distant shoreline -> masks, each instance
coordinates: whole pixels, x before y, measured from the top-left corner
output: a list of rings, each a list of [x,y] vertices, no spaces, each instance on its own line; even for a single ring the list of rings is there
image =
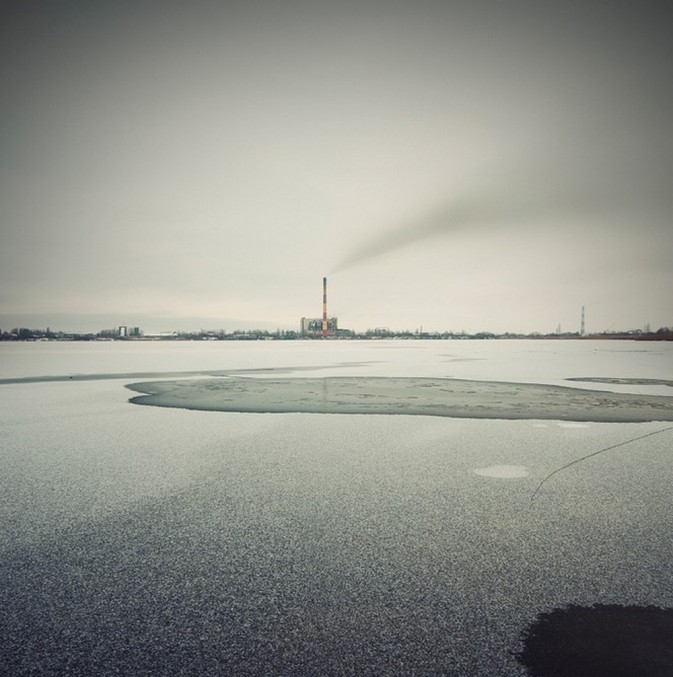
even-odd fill
[[[394,340],[459,341],[468,340],[576,340],[584,341],[601,340],[673,341],[673,328],[663,327],[655,331],[631,330],[582,334],[578,332],[550,333],[533,332],[529,333],[481,331],[474,333],[447,331],[416,331],[380,329],[361,331],[339,329],[337,333],[324,336],[320,333],[307,334],[291,330],[279,330],[273,331],[258,329],[228,333],[223,330],[207,331],[168,332],[159,334],[145,333],[139,328],[132,334],[120,334],[115,330],[105,330],[98,332],[83,331],[79,332],[21,328],[6,332],[0,332],[0,343],[34,342],[165,342],[214,341],[236,342],[257,341],[364,341],[389,339]]]
[[[521,420],[534,419],[604,422],[634,422],[673,421],[673,397],[597,391],[550,385],[434,378],[392,377],[262,378],[226,377],[218,378],[147,382],[128,384],[127,388],[142,394],[129,399],[134,404],[208,411],[262,413],[374,414],[439,416],[457,418]],[[653,381],[653,384],[671,385],[670,381]],[[640,384],[647,380],[637,379]]]

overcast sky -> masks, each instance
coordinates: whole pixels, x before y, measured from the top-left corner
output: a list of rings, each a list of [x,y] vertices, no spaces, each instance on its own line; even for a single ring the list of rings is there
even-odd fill
[[[673,326],[673,64],[667,2],[463,0],[263,2],[14,0],[3,4],[0,43],[0,329],[20,326],[91,330],[129,323],[149,331],[208,328],[297,328],[300,317],[321,315],[322,276],[329,279],[329,311],[343,327],[470,331],[577,331],[584,304],[590,331]]]

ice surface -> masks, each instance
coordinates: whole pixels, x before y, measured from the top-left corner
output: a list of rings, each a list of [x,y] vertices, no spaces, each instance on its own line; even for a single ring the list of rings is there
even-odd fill
[[[223,413],[132,406],[123,379],[0,385],[0,609],[0,662],[14,674],[343,674],[433,674],[526,676],[514,656],[524,631],[541,613],[571,604],[650,605],[673,608],[672,432],[662,423],[582,423],[456,419],[434,417]],[[622,353],[629,344],[558,346],[556,358],[535,342],[526,361],[524,343],[510,348],[475,342],[407,343],[298,342],[287,349],[266,343],[231,348],[223,344],[165,346],[112,344],[94,347],[24,345],[3,352],[3,377],[54,374],[318,367],[310,374],[431,376],[512,380],[557,383],[570,376],[671,379],[670,349],[646,345],[641,352]],[[656,434],[599,454],[553,476],[530,501],[540,481],[567,462],[651,432]],[[526,471],[525,477],[481,476],[474,471],[492,469]],[[58,351],[53,360],[39,351]]]

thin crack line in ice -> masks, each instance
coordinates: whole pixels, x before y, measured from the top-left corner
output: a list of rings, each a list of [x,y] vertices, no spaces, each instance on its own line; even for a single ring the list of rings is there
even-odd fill
[[[574,460],[555,470],[543,478],[533,493],[530,500],[529,508],[532,507],[533,502],[543,485],[544,484],[555,475],[572,466],[585,460],[597,455],[648,437],[656,435],[673,429],[673,426],[651,432],[625,441],[596,451]]]

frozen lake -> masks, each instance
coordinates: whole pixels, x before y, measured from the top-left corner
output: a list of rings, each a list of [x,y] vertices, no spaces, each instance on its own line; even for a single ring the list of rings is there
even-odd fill
[[[673,607],[673,514],[671,497],[673,431],[670,423],[600,423],[546,420],[482,420],[420,416],[225,413],[133,406],[125,384],[170,373],[254,370],[260,379],[281,371],[288,377],[358,376],[451,378],[556,385],[670,396],[671,386],[565,381],[572,378],[673,381],[673,345],[661,342],[601,341],[444,341],[296,342],[141,342],[0,344],[0,379],[73,376],[73,380],[1,384],[0,581],[0,660],[13,674],[242,675],[333,674],[533,675],[513,655],[539,614],[568,606]]]
[[[312,375],[437,377],[561,385],[568,385],[564,379],[583,376],[642,379],[670,379],[673,372],[673,346],[669,342],[532,340],[392,341],[288,341],[222,342],[218,341],[164,342],[34,342],[0,343],[0,379],[52,375],[112,374],[245,369],[299,369]],[[670,388],[653,386],[643,388],[591,384],[586,387],[652,394],[671,395]]]

